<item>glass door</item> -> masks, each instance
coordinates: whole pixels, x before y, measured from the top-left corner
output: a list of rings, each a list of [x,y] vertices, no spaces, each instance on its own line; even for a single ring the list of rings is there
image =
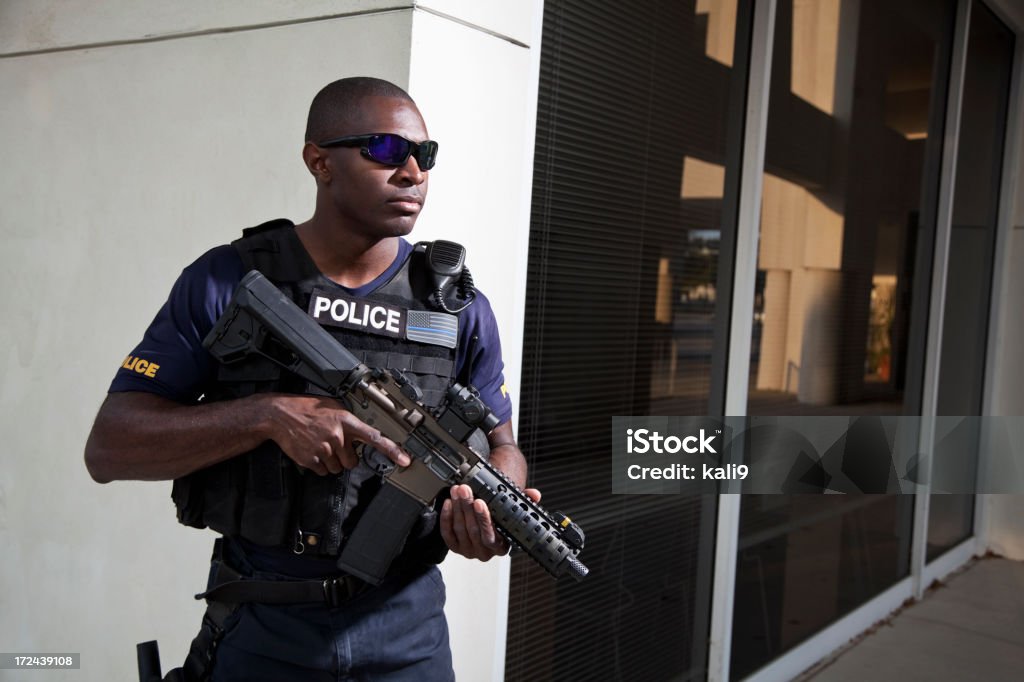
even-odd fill
[[[959,131],[953,215],[943,318],[937,411],[938,416],[966,417],[982,415],[987,339],[998,214],[1009,91],[1016,36],[981,1],[972,2],[965,69],[961,124]],[[974,495],[940,493],[942,489],[964,490],[963,481],[976,478],[980,430],[978,420],[962,420],[954,427],[939,419],[937,470],[932,471],[933,489],[929,505],[927,556],[929,562],[973,535]]]

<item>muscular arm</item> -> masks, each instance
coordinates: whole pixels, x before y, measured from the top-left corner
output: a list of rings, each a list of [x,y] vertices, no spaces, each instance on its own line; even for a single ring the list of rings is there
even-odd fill
[[[491,449],[489,460],[493,465],[504,473],[521,488],[525,486],[527,478],[527,466],[525,458],[515,442],[511,422],[505,422],[494,429],[488,436]]]
[[[262,394],[236,400],[188,406],[145,392],[121,392],[108,395],[97,416],[85,448],[85,463],[94,480],[104,483],[114,480],[167,480],[176,478],[251,450],[266,440],[274,440],[295,463],[322,475],[353,467],[357,460],[352,448],[353,441],[369,442],[401,465],[408,464],[408,456],[377,431],[358,420],[335,400],[321,397],[280,394]]]

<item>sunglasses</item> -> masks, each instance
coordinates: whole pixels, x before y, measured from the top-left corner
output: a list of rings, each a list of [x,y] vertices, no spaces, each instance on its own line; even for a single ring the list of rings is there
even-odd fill
[[[438,143],[430,139],[418,144],[396,134],[386,133],[346,136],[318,143],[318,147],[360,147],[363,156],[373,161],[390,166],[403,166],[410,156],[414,157],[422,171],[430,170],[434,166],[438,149]]]

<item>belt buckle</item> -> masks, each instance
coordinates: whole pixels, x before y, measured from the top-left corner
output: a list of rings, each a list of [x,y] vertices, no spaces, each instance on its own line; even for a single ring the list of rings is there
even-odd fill
[[[355,586],[353,582],[352,576],[345,575],[332,578],[328,578],[323,581],[323,588],[325,601],[331,608],[336,608],[356,594]]]

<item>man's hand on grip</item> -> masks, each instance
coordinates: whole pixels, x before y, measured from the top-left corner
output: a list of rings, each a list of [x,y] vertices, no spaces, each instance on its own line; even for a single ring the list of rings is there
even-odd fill
[[[409,456],[392,441],[345,409],[340,402],[330,397],[271,394],[268,398],[268,417],[270,437],[291,460],[319,475],[336,474],[356,466],[358,459],[353,446],[358,442],[369,444],[400,466],[407,466],[410,462]]]

